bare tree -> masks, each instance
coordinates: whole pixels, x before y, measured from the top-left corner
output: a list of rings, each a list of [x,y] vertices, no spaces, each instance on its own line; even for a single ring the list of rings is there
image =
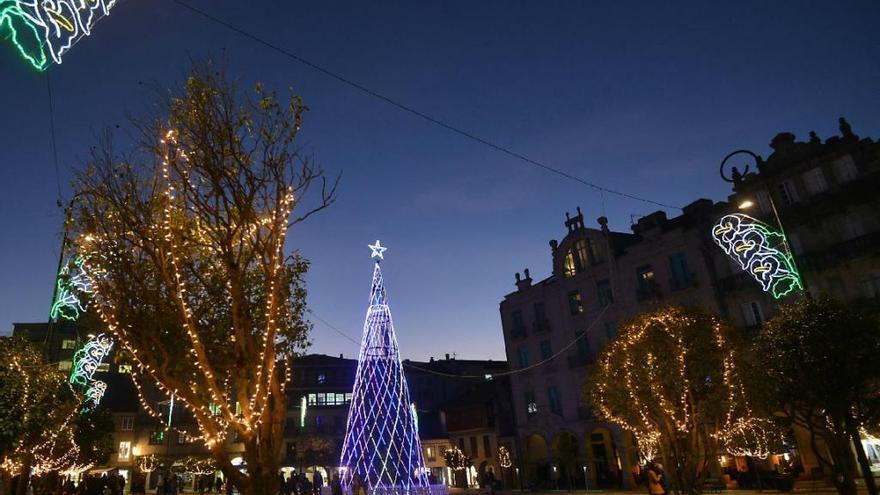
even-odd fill
[[[117,155],[108,137],[93,149],[88,169],[77,178],[78,200],[72,214],[75,246],[92,287],[91,304],[136,367],[132,376],[139,391],[148,383],[189,410],[199,427],[199,437],[211,451],[219,467],[244,494],[275,494],[278,490],[277,472],[286,404],[285,390],[291,359],[305,345],[310,324],[304,318],[306,293],[303,278],[309,264],[297,253],[285,254],[285,242],[290,228],[333,202],[338,178],[328,184],[321,170],[293,145],[307,109],[297,95],[284,102],[258,84],[253,95],[246,96],[223,73],[207,66],[194,68],[179,94],[159,95],[159,118],[134,122],[141,136],[129,154]],[[232,466],[225,447],[233,440],[243,442],[247,475]],[[148,397],[141,401],[150,414],[159,416]],[[320,189],[311,206],[307,206],[307,192]]]

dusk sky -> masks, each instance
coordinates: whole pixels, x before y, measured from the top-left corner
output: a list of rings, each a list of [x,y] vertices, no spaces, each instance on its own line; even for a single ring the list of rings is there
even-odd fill
[[[718,176],[718,162],[730,151],[746,147],[767,157],[773,135],[786,130],[805,140],[812,129],[824,139],[837,132],[837,118],[845,115],[858,135],[880,138],[880,2],[732,2],[724,8],[705,2],[332,2],[184,0],[231,23],[382,94],[495,143],[595,183],[672,205],[685,205],[698,198],[725,199],[730,189]],[[258,81],[281,91],[291,85],[310,108],[299,143],[332,175],[343,173],[337,203],[289,233],[289,249],[299,249],[313,263],[308,277],[309,305],[317,315],[359,340],[367,305],[372,267],[367,244],[379,239],[389,247],[383,267],[402,355],[419,360],[454,352],[459,358],[505,358],[498,304],[514,287],[514,273],[528,267],[536,280],[550,275],[550,240],[563,238],[565,212],[581,207],[589,227],[604,213],[614,230],[629,231],[632,216],[651,213],[657,206],[609,195],[603,198],[590,188],[539,169],[408,114],[190,12],[173,1],[124,0],[57,64],[50,67],[62,193],[66,201],[71,195],[70,183],[102,128],[127,125],[126,115],[143,113],[151,97],[146,85],[179,86],[192,60],[226,59],[229,72],[248,87]],[[13,322],[46,321],[60,246],[62,222],[50,141],[46,75],[31,68],[4,40],[0,40],[0,137],[0,332],[10,332]],[[358,347],[315,320],[312,351],[354,357]]]

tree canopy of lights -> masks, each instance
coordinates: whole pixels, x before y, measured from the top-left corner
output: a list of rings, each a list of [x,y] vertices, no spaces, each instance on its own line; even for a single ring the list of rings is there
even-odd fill
[[[446,466],[455,471],[463,471],[472,465],[472,460],[467,456],[458,447],[454,446],[446,449],[443,453]]]
[[[763,325],[752,350],[755,373],[753,395],[756,407],[783,414],[788,421],[803,428],[810,435],[811,445],[827,445],[827,449],[819,448],[813,451],[824,471],[833,473],[832,480],[840,494],[851,495],[857,492],[853,475],[861,466],[862,474],[872,477],[869,463],[859,439],[860,429],[876,430],[880,420],[880,372],[876,361],[880,348],[880,320],[876,307],[864,302],[845,304],[823,296],[816,298],[805,298],[779,307],[777,314]]]
[[[304,317],[306,292],[303,278],[309,263],[297,253],[284,250],[291,228],[332,203],[336,187],[308,157],[299,153],[295,143],[307,109],[296,95],[284,101],[258,84],[252,93],[241,90],[222,70],[205,63],[192,71],[182,89],[158,95],[156,119],[132,122],[143,139],[124,154],[114,150],[111,136],[94,148],[86,171],[76,179],[78,199],[72,211],[75,250],[81,257],[92,288],[89,309],[97,313],[125,360],[133,362],[132,378],[146,412],[164,422],[157,404],[174,398],[175,404],[188,410],[200,430],[194,437],[210,449],[219,469],[246,495],[278,493],[277,476],[286,406],[285,386],[289,378],[290,360],[305,346],[310,326]],[[225,446],[235,438],[243,444],[247,473],[233,467]]]
[[[404,489],[427,488],[428,482],[416,421],[400,355],[380,266],[378,260],[374,266],[369,305],[365,320],[362,340],[340,463],[345,469],[344,484],[351,485],[355,475],[372,490],[395,487]],[[374,257],[382,258],[382,252],[371,246]]]
[[[623,326],[619,338],[603,351],[588,383],[588,394],[599,416],[634,433],[643,457],[650,459],[657,455],[663,458],[672,483],[684,493],[698,493],[711,459],[735,440],[737,448],[760,448],[744,445],[751,437],[742,431],[755,422],[738,368],[737,349],[729,339],[731,332],[730,326],[713,316],[697,310],[669,307],[640,315]]]
[[[52,63],[61,64],[63,55],[83,37],[90,35],[96,22],[109,14],[117,0],[55,0],[51,1],[33,0],[0,0],[0,34],[12,44],[22,57],[38,70],[44,70]]]
[[[795,290],[803,290],[803,285],[792,256],[786,249],[780,250],[785,244],[784,234],[764,223],[745,214],[735,213],[723,216],[713,228],[712,237],[718,245],[761,285],[763,290],[769,292],[777,299],[781,298]]]
[[[21,339],[5,337],[0,339],[0,391],[4,400],[0,401],[0,471],[9,476],[20,475],[22,479],[52,471],[71,469],[81,464],[80,450],[75,440],[76,417],[80,402],[68,385],[64,374],[46,360],[40,348]],[[24,493],[24,484],[20,484],[19,494]]]

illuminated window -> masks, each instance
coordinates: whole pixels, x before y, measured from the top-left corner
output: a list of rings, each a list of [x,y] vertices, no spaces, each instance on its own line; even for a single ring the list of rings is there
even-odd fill
[[[62,342],[61,349],[66,350],[72,350],[76,348],[76,342],[75,340],[65,339],[66,340],[62,340]]]
[[[582,299],[579,291],[575,290],[568,293],[568,300],[570,312],[573,316],[582,313],[583,313],[584,309]]]
[[[825,191],[828,187],[822,168],[816,167],[804,173],[803,176],[804,183],[807,190],[810,194],[817,194]]]
[[[118,366],[118,372],[121,373],[126,374],[130,374],[132,371],[132,365],[126,364],[122,364]]]
[[[215,416],[219,416],[221,412],[220,408],[217,404],[213,403],[209,403],[208,407],[210,412]]]
[[[182,432],[178,432],[178,444],[181,445],[193,443],[194,438],[187,433],[185,432],[180,431]]]
[[[351,393],[311,393],[307,395],[307,404],[310,406],[335,406],[347,404],[351,402]]]
[[[847,155],[834,161],[833,164],[834,174],[838,182],[843,183],[848,182],[855,179],[858,174],[858,171],[851,155]]]
[[[564,258],[563,271],[565,277],[573,277],[577,272],[575,260],[575,255],[572,250],[568,250]]]
[[[163,445],[165,437],[165,432],[161,430],[155,431],[150,432],[148,441],[149,445]]]
[[[69,371],[72,367],[72,362],[68,360],[66,360],[58,362],[58,369],[61,371]]]
[[[647,265],[637,268],[637,282],[638,283],[637,294],[639,301],[653,297],[657,294],[657,289],[655,275],[650,265]]]
[[[131,449],[131,441],[122,441],[119,443],[118,454],[118,460],[122,461],[130,459]]]
[[[110,367],[110,363],[103,362],[98,365],[98,366],[96,370],[98,372],[109,372]]]
[[[436,459],[435,454],[434,448],[429,446],[425,448],[425,456],[427,460],[432,461]]]
[[[134,421],[134,416],[124,416],[120,418],[120,431],[133,431]]]

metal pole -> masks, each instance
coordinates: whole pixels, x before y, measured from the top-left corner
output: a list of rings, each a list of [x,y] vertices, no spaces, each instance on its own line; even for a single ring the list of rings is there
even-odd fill
[[[772,194],[768,191],[767,196],[771,206],[772,211],[782,234],[783,244],[787,253],[791,258],[793,266],[800,276],[800,279],[803,287],[803,291],[809,296],[809,292],[807,288],[807,284],[805,275],[798,265],[795,254],[790,246],[786,232],[773,199]]]

